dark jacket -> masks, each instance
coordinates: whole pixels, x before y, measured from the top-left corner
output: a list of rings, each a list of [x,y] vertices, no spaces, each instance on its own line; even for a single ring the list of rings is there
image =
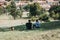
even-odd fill
[[[26,28],[28,29],[32,29],[32,23],[26,23]]]

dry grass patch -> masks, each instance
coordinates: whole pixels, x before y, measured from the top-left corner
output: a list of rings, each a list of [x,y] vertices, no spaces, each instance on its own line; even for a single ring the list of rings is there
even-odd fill
[[[55,29],[55,30],[43,31],[36,30],[34,31],[35,30],[31,31],[33,30],[29,31],[12,31],[4,32],[0,32],[0,40],[60,40],[60,29]]]

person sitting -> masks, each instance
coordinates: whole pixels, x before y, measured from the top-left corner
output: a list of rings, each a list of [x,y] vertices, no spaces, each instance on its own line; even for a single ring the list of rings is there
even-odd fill
[[[26,23],[26,28],[28,29],[32,29],[32,25],[31,20],[28,20],[28,23]]]
[[[14,27],[10,27],[11,31],[15,30],[14,29]]]
[[[40,23],[37,19],[33,26],[33,29],[35,27],[36,28],[40,28]]]

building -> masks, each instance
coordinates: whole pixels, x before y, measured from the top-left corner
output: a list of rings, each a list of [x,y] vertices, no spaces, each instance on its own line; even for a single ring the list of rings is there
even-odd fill
[[[0,6],[3,5],[4,5],[5,1],[6,0],[0,0]]]
[[[16,0],[15,2],[17,7],[18,6],[24,6],[28,4],[28,3],[31,4],[37,2],[41,5],[39,6],[42,6],[44,9],[49,10],[49,9],[51,6],[52,5],[58,5],[59,4],[59,0],[21,0],[23,1],[19,0]],[[0,0],[0,5],[1,5],[5,4],[3,3],[7,1],[5,0]],[[6,3],[9,4],[9,2]]]
[[[20,1],[16,4],[19,5],[25,5],[29,3],[29,4],[37,2],[40,4],[40,7],[41,5],[44,9],[49,10],[49,9],[51,6],[52,5],[58,5],[59,3],[59,1],[57,0],[33,0],[31,3],[30,0],[23,0],[21,1]]]

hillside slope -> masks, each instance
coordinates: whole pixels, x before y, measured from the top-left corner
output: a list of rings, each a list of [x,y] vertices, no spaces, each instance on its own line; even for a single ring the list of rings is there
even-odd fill
[[[35,30],[25,31],[12,31],[4,32],[0,32],[0,40],[60,40],[60,29],[54,29],[56,30],[52,30],[42,31]]]

